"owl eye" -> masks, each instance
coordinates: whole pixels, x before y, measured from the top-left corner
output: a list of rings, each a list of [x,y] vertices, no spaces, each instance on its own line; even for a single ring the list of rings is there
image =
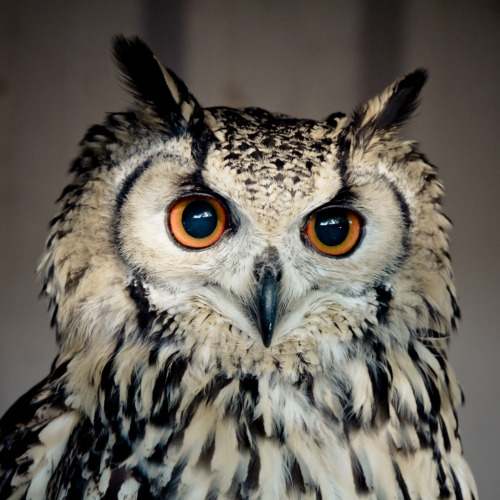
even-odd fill
[[[199,249],[208,247],[212,245],[220,239],[226,227],[226,211],[221,203],[217,200],[208,196],[203,196],[190,196],[176,201],[171,207],[168,218],[171,233],[178,242],[187,247]]]
[[[307,236],[316,249],[327,255],[334,256],[341,256],[346,254],[354,248],[361,236],[362,222],[361,216],[351,210],[341,207],[330,207],[319,210],[312,214],[306,227],[305,232]]]

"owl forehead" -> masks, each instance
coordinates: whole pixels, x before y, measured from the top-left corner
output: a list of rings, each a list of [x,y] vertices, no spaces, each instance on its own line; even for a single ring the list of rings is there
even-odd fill
[[[261,223],[288,223],[290,218],[298,217],[313,202],[325,202],[340,188],[340,179],[336,167],[336,152],[335,137],[337,133],[333,127],[310,120],[301,120],[272,115],[262,110],[250,110],[239,113],[227,110],[219,119],[214,131],[217,140],[213,154],[208,156],[203,175],[205,180],[246,210]]]

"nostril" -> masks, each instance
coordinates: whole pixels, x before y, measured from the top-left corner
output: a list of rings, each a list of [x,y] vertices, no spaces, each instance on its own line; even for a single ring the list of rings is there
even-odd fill
[[[268,266],[263,265],[255,268],[253,272],[253,276],[256,282],[260,283],[264,277],[268,275],[272,275],[278,284],[282,278],[282,271]]]

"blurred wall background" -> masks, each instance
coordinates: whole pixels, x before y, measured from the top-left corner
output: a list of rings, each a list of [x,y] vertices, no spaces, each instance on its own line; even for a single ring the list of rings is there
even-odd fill
[[[452,251],[463,319],[451,343],[451,359],[466,394],[466,404],[459,412],[464,447],[483,498],[496,498],[500,427],[498,423],[500,370],[497,358],[500,351],[500,332],[495,317],[500,295],[499,228],[497,150],[500,139],[499,113],[500,7],[498,1],[422,0],[339,1],[261,0],[187,0],[181,1],[99,0],[0,0],[0,353],[0,413],[47,373],[56,349],[45,306],[37,297],[40,286],[33,273],[46,236],[48,222],[55,213],[54,203],[67,181],[67,168],[87,127],[101,121],[105,112],[123,110],[131,99],[123,92],[110,59],[110,37],[116,33],[142,36],[167,65],[179,73],[203,105],[256,105],[299,116],[319,119],[336,110],[349,112],[355,105],[380,91],[396,77],[421,66],[430,69],[430,80],[423,92],[423,106],[407,130],[406,137],[419,140],[423,152],[439,167],[447,189],[445,209],[456,225],[452,234]]]

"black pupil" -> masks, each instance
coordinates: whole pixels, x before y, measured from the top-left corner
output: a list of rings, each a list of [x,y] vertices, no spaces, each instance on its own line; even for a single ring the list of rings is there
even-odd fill
[[[182,224],[187,234],[194,238],[200,239],[210,236],[215,231],[217,224],[217,215],[216,211],[212,205],[206,201],[202,200],[195,200],[188,204],[185,208],[182,215]]]
[[[332,208],[321,211],[317,214],[315,222],[315,229],[316,235],[320,242],[328,246],[337,246],[343,243],[346,239],[349,233],[349,220],[345,209]]]

